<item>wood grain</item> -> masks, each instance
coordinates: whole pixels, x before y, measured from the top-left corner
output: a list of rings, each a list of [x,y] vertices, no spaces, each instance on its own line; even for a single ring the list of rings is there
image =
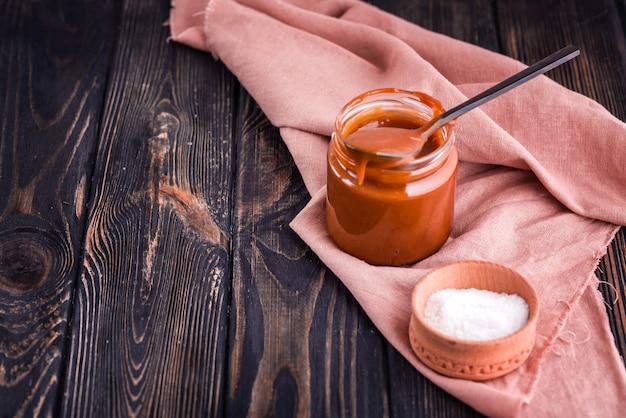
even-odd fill
[[[226,350],[226,322],[231,258],[229,254],[233,160],[232,155],[232,98],[236,90],[234,78],[208,55],[166,42],[169,29],[163,25],[169,14],[169,3],[155,1],[127,2],[122,8],[96,158],[95,179],[84,244],[84,260],[76,290],[62,416],[221,416]]]
[[[2,123],[0,129],[0,401],[0,416],[47,416],[58,410],[65,373],[64,359],[73,288],[76,279],[90,176],[113,33],[114,11],[113,2],[105,1],[85,7],[61,1],[37,2],[5,1],[0,3],[0,115]]]
[[[496,17],[496,10],[492,1],[482,1],[466,2],[453,0],[434,2],[423,0],[404,0],[395,2],[381,1],[371,2],[379,7],[425,28],[495,51],[499,51]],[[414,369],[390,344],[388,349],[390,379],[389,383],[392,409],[391,416],[440,417],[481,416],[482,415],[442,390]]]
[[[347,291],[287,225],[310,198],[296,167],[278,133],[249,96],[245,93],[241,100],[241,124],[239,128],[239,148],[235,218],[234,261],[231,324],[231,353],[228,386],[228,403],[227,416],[385,416],[389,409],[387,388],[379,383],[386,381],[384,348],[386,344]]]
[[[41,416],[372,416],[451,417],[481,415],[420,375],[381,335],[338,278],[333,275],[287,225],[310,198],[280,134],[228,70],[208,54],[167,42],[169,1],[4,1],[0,2],[0,373],[0,417]],[[461,0],[371,0],[374,5],[425,27],[531,63],[569,42],[581,46],[582,56],[572,65],[549,73],[555,80],[602,103],[619,118],[626,121],[626,58],[623,25],[626,14],[623,0],[590,2]],[[626,349],[625,227],[621,229],[597,269],[615,341],[623,356]]]

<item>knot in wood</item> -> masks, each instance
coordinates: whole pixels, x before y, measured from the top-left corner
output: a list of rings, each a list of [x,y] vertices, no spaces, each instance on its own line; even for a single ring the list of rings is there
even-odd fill
[[[0,287],[11,293],[18,294],[22,294],[37,289],[48,276],[52,265],[51,255],[49,251],[39,245],[39,242],[20,237],[14,236],[0,243]]]

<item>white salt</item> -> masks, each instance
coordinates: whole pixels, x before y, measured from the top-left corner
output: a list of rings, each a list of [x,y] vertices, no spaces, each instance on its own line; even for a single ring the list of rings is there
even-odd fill
[[[522,327],[528,320],[529,310],[526,301],[520,296],[516,294],[509,294],[471,288],[469,289],[445,289],[434,292],[428,299],[424,311],[424,319],[428,324],[442,333],[458,339],[472,341],[484,341],[498,339],[514,333]]]

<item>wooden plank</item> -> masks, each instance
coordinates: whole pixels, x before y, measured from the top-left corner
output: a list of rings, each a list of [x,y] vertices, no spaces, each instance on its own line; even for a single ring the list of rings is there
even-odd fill
[[[371,2],[376,6],[395,15],[428,29],[495,51],[499,50],[497,27],[493,2],[486,0],[468,2],[461,0],[450,0],[434,2],[423,0],[405,0],[392,2],[382,0]],[[438,387],[414,369],[392,346],[388,346],[391,410],[391,416],[439,417],[482,416],[482,415]]]
[[[368,0],[367,2],[383,10],[428,29],[474,44],[493,51],[499,51],[497,28],[495,18],[495,9],[491,0],[476,0],[472,1],[452,0],[435,1],[419,0],[398,0],[394,1],[384,0]]]
[[[233,156],[233,102],[236,86],[234,77],[209,55],[175,44],[168,44],[169,28],[163,25],[169,15],[169,1],[123,2],[94,173],[95,184],[86,230],[83,265],[77,286],[62,414],[66,416],[221,416],[226,346],[226,323],[229,291]]]
[[[567,44],[578,45],[582,54],[567,65],[553,70],[547,75],[567,87],[596,100],[622,121],[626,121],[626,99],[626,42],[618,8],[615,2],[610,0],[599,0],[591,2],[576,1],[564,8],[558,1],[538,1],[531,2],[499,2],[497,6],[501,41],[504,52],[526,62],[533,62]],[[626,364],[626,326],[624,297],[617,297],[626,293],[626,275],[623,269],[616,266],[624,266],[626,249],[623,245],[626,227],[622,227],[595,273],[600,280],[610,284],[599,286],[606,300],[608,318],[620,353]],[[616,291],[610,290],[611,285]]]
[[[622,26],[626,31],[626,1],[624,0],[615,0],[616,5],[618,10]]]
[[[566,65],[550,71],[547,75],[567,87],[583,94],[597,101],[622,120],[626,120],[626,75],[623,70],[626,66],[626,43],[616,4],[611,0],[600,0],[591,2],[577,1],[564,8],[558,1],[537,1],[530,2],[499,2],[497,8],[502,48],[504,53],[525,62],[532,63],[567,44],[574,44],[580,48],[581,55]]]
[[[296,167],[276,128],[272,126],[251,98],[244,92],[241,101],[236,202],[231,324],[227,416],[386,416],[389,412],[385,349],[386,343],[339,280],[325,268],[311,251],[287,225],[310,198]]]
[[[115,19],[114,1],[103,1],[88,5],[53,0],[45,2],[0,1],[0,113],[0,284],[0,415],[16,417],[33,415],[50,416],[59,408],[64,375],[65,348],[73,289],[77,275],[92,165],[91,158],[95,149]]]

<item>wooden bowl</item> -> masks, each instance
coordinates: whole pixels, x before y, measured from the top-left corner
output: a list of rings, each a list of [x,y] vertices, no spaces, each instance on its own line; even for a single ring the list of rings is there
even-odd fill
[[[412,294],[412,312],[409,329],[410,343],[417,357],[430,368],[443,375],[470,380],[487,380],[501,376],[512,371],[521,365],[528,357],[533,347],[535,339],[535,331],[539,308],[539,303],[535,290],[520,274],[502,265],[480,261],[465,261],[445,265],[428,273],[417,283]],[[510,294],[517,294],[526,300],[529,310],[528,320],[518,331],[505,337],[487,341],[467,341],[444,335],[424,321],[424,309],[429,296],[438,290],[445,289],[466,289],[472,288]]]

